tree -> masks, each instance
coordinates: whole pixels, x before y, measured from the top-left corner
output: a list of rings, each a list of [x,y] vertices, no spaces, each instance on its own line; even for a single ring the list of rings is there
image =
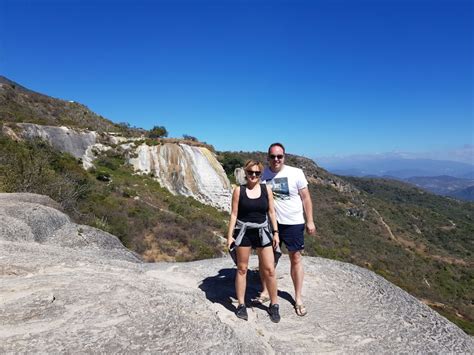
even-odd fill
[[[164,126],[155,126],[149,131],[148,136],[150,138],[159,138],[166,137],[168,136],[168,132]]]
[[[131,127],[130,123],[126,122],[120,122],[116,124],[118,125],[118,126],[123,129],[126,130],[130,129]]]
[[[186,140],[188,140],[196,142],[199,140],[195,137],[190,135],[184,134],[183,133],[183,138]]]
[[[232,153],[224,152],[223,152],[219,159],[225,171],[228,176],[233,175],[235,169],[244,165],[244,163],[243,159],[239,156]]]

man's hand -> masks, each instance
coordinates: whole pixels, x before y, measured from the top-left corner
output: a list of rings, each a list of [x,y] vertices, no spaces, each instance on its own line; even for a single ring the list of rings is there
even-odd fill
[[[307,223],[306,224],[306,229],[308,234],[311,235],[315,235],[316,233],[316,228],[314,222],[309,222]]]
[[[299,190],[299,192],[303,205],[305,215],[306,223],[306,229],[308,234],[311,235],[315,235],[316,229],[313,220],[313,213],[312,202],[309,191],[307,187],[304,188]]]

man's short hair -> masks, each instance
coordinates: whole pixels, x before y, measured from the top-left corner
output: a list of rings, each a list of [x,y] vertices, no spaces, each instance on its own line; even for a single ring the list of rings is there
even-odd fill
[[[278,142],[274,142],[276,143],[272,143],[269,147],[268,150],[268,154],[270,154],[271,149],[276,146],[280,147],[281,148],[282,148],[284,155],[285,153],[285,149],[283,145],[284,144],[282,144]]]

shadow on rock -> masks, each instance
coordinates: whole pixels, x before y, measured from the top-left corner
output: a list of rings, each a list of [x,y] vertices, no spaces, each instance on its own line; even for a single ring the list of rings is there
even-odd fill
[[[235,275],[237,270],[233,268],[220,269],[217,275],[208,277],[203,279],[199,287],[205,293],[208,300],[214,303],[219,303],[231,312],[235,312],[237,304],[235,290]],[[258,270],[252,270],[248,269],[247,274],[246,305],[266,310],[266,306],[259,304],[252,304],[251,300],[257,297],[261,289],[260,277]],[[294,305],[294,299],[288,292],[279,290],[278,293],[279,298],[284,299]]]

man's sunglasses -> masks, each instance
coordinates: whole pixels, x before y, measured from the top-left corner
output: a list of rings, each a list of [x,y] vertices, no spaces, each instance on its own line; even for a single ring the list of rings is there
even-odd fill
[[[260,171],[251,171],[247,170],[246,173],[250,176],[254,175],[254,176],[258,177],[262,174],[261,173]]]
[[[273,160],[276,158],[279,160],[280,160],[285,156],[283,155],[276,155],[270,154],[269,157],[272,161]]]

